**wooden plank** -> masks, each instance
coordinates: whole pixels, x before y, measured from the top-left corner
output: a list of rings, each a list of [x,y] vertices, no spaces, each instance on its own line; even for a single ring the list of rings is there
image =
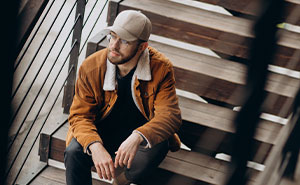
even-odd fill
[[[52,137],[51,140],[51,148],[49,154],[49,158],[52,159],[56,160],[60,162],[64,162],[64,151],[66,147],[65,140],[58,139],[54,137]]]
[[[207,183],[205,183],[188,177],[165,170],[161,168],[157,168],[150,176],[149,179],[145,182],[140,183],[143,185],[184,185],[210,185]]]
[[[201,46],[209,48],[215,51],[233,56],[247,59],[249,54],[249,48],[253,39],[253,35],[251,31],[253,22],[247,19],[224,15],[184,5],[179,4],[169,1],[158,0],[154,1],[146,0],[126,0],[121,2],[118,10],[119,12],[128,9],[133,9],[140,10],[149,17],[152,23],[153,27],[152,33]],[[300,47],[300,34],[287,31],[283,31],[282,36],[278,42],[278,52],[277,52],[274,60],[274,64],[280,66],[300,70],[300,59],[293,55]],[[292,59],[295,60],[297,65],[287,65]]]
[[[299,110],[297,110],[293,118],[291,118],[288,124],[283,127],[280,132],[278,137],[280,138],[276,143],[276,144],[272,149],[271,153],[266,162],[266,167],[263,173],[260,174],[258,178],[258,185],[270,185],[277,184],[278,181],[279,183],[282,176],[283,172],[281,168],[282,159],[283,155],[282,152],[285,145],[293,129],[298,122],[299,116]]]
[[[48,161],[50,144],[50,135],[44,134],[42,133],[40,136],[39,149],[39,153],[38,153],[40,157],[40,161],[45,162],[47,162]]]
[[[189,163],[183,163],[180,160],[172,158],[166,158],[160,166],[160,168],[167,169],[175,173],[183,174],[191,178],[196,179],[212,184],[219,184],[225,180],[226,174],[225,174],[221,172],[204,167]]]
[[[239,92],[245,84],[246,75],[247,71],[246,66],[239,63],[217,58],[170,46],[156,42],[150,42],[149,44],[163,53],[172,61],[175,70],[176,86],[180,89],[186,90],[197,94],[200,96],[228,103],[234,105],[239,105],[240,103],[238,99],[232,94]],[[268,113],[275,114],[286,118],[290,112],[292,104],[292,100],[297,91],[299,84],[299,80],[297,79],[273,73],[270,72],[266,86],[266,89],[269,93],[269,101],[278,103],[276,107],[272,104],[266,104],[264,111]],[[283,111],[282,109],[283,104],[287,104],[288,109]]]
[[[73,97],[75,93],[75,87],[77,72],[78,59],[80,47],[82,33],[84,17],[86,2],[85,0],[78,0],[76,6],[75,20],[76,20],[78,16],[78,19],[75,23],[74,27],[72,40],[72,44],[76,42],[76,43],[72,49],[70,54],[68,71],[70,71],[70,74],[67,80],[67,82],[64,88],[64,92],[62,105],[64,109],[63,112],[67,114],[68,114],[73,100]]]
[[[235,131],[234,121],[236,114],[235,112],[229,109],[214,105],[208,104],[185,98],[179,96],[179,103],[182,114],[183,121],[184,120],[211,128],[231,133],[234,133]],[[278,124],[269,121],[261,120],[258,126],[258,131],[255,136],[255,139],[266,143],[273,144],[276,138],[279,131],[282,126]]]
[[[28,0],[25,5],[21,12],[19,13],[17,17],[17,21],[16,25],[18,26],[17,31],[18,31],[16,40],[17,46],[17,53],[19,53],[24,45],[26,41],[33,29],[38,20],[46,6],[49,1],[50,0]]]
[[[86,57],[87,57],[96,51],[100,49],[98,49],[99,42],[101,42],[104,38],[105,40],[106,36],[105,32],[100,32],[97,34],[92,38],[91,38],[87,44]]]
[[[259,9],[260,1],[258,0],[242,0],[244,1],[236,0],[196,0],[199,1],[220,6],[226,9],[244,14],[254,16],[256,16],[260,13],[257,11],[261,10]],[[294,11],[299,11],[300,9],[300,2],[296,0],[286,0],[285,2],[285,6],[283,7],[285,10],[283,17],[286,22],[291,24],[300,25],[300,17],[298,16],[291,16]]]
[[[182,126],[179,132],[180,137],[182,142],[194,151],[200,152],[212,156],[214,156],[219,153],[224,153],[230,155],[232,154],[232,141],[234,138],[234,133],[231,133],[220,130],[207,127],[193,123],[184,121]],[[270,151],[273,146],[272,144],[266,143],[256,140],[254,140],[253,148],[251,153],[250,160],[258,163],[263,164],[268,156]]]
[[[174,152],[176,153],[169,152],[166,158],[159,167],[166,170],[176,173],[198,180],[209,183],[216,184],[220,184],[223,177],[225,177],[226,170],[225,170],[227,162],[216,159],[215,158],[193,152],[187,152],[190,154],[186,156],[186,151],[181,150],[180,152]],[[54,137],[51,140],[55,142],[51,146],[50,154],[50,158],[58,161],[63,162],[63,151],[62,147],[66,143],[62,140]],[[51,150],[55,150],[57,152],[51,152]],[[176,166],[176,168],[173,167]]]
[[[32,181],[29,185],[42,185],[40,184],[46,185],[44,184],[51,185],[66,185],[65,175],[65,171],[64,170],[49,166],[39,175],[39,176]],[[93,185],[109,185],[109,183],[104,182],[96,180],[97,179],[92,179],[93,183]]]
[[[110,0],[109,5],[107,16],[107,20],[108,26],[111,26],[117,15],[119,4],[119,3],[123,1],[124,0]]]
[[[184,175],[191,178],[203,181],[210,184],[214,184],[218,185],[223,183],[227,176],[229,171],[227,167],[228,163],[227,162],[215,159],[214,158],[192,152],[189,152],[182,156],[184,158],[178,158],[178,156],[174,157],[167,156],[164,161],[160,164],[159,168],[167,169],[175,173]],[[200,159],[201,162],[196,163],[184,161],[184,159],[191,159],[191,156],[188,154],[193,154],[197,155],[195,159]],[[256,176],[257,178],[257,174],[254,174],[248,179],[250,183],[256,182],[255,181]],[[219,168],[211,168],[211,166],[213,166],[215,165]],[[175,152],[176,155],[181,152]]]

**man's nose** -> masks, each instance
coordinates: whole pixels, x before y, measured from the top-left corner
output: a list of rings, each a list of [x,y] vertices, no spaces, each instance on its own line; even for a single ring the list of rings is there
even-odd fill
[[[113,48],[117,48],[118,50],[120,46],[119,42],[120,44],[120,40],[118,39],[114,40],[111,40],[111,47]]]

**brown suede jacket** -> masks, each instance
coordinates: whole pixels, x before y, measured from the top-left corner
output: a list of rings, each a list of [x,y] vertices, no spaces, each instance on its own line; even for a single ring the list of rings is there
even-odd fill
[[[175,90],[175,83],[173,67],[170,61],[162,54],[153,48],[149,47],[142,53],[133,76],[132,85],[133,99],[138,108],[148,121],[148,122],[135,130],[147,140],[149,148],[169,138],[170,148],[171,151],[177,151],[180,147],[180,139],[176,133],[179,129],[182,123],[180,110],[178,104],[178,99]],[[84,61],[80,67],[76,84],[74,98],[70,110],[69,120],[70,126],[67,136],[66,145],[68,145],[74,136],[83,147],[85,152],[87,152],[87,147],[94,142],[102,142],[94,123],[104,118],[109,114],[117,99],[116,80],[115,81],[116,70],[116,66],[110,63],[107,59],[107,49],[103,49],[90,56]]]

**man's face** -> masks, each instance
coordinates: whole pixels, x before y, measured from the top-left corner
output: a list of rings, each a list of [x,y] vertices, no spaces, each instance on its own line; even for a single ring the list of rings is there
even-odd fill
[[[139,46],[138,41],[134,41],[130,42],[125,40],[123,40],[119,37],[113,32],[111,32],[109,36],[110,37],[108,47],[108,52],[107,56],[109,60],[111,63],[116,65],[123,64],[127,62],[133,58],[136,54]]]

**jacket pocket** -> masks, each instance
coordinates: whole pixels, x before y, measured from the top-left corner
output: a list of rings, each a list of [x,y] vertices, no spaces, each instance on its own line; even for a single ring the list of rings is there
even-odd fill
[[[145,90],[141,95],[145,112],[148,118],[151,119],[153,117],[154,109],[154,96],[155,98],[154,90],[153,88],[149,88],[146,92]]]

